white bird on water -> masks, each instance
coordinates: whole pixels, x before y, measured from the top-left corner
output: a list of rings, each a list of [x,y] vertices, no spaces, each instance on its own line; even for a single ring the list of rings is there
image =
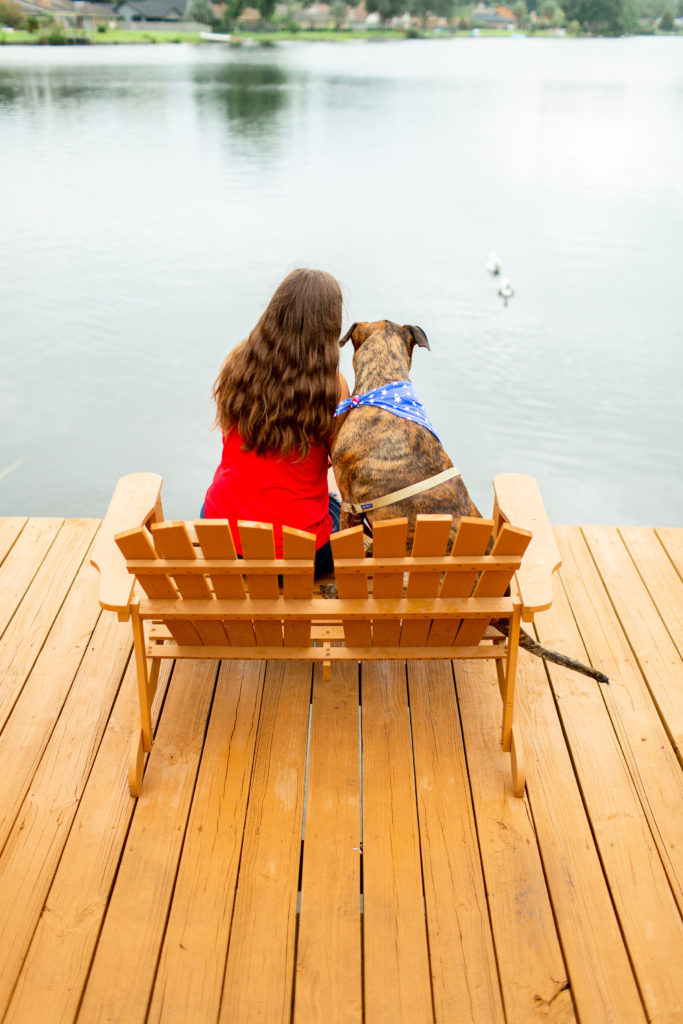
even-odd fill
[[[491,251],[486,264],[486,268],[493,276],[497,276],[500,273],[501,267],[500,259],[496,251]]]
[[[501,283],[501,286],[498,290],[498,294],[504,299],[504,306],[507,306],[509,299],[514,295],[514,291],[508,278],[504,278]]]

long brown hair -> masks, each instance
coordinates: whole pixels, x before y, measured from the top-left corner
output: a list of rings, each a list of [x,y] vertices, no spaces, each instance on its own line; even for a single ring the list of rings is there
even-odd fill
[[[337,396],[338,340],[341,332],[342,298],[340,286],[333,276],[323,271],[302,268],[293,271],[282,281],[249,337],[229,353],[215,382],[213,393],[217,408],[216,421],[224,433],[236,426],[246,449],[257,453],[276,452],[286,455],[297,449],[302,459],[309,455],[311,443],[328,444],[333,432],[334,412]]]

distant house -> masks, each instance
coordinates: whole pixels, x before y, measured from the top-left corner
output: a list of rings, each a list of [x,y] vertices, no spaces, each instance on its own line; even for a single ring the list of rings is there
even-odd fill
[[[510,7],[505,5],[501,5],[494,8],[499,17],[508,23],[515,23],[516,21],[515,15]]]
[[[126,21],[133,22],[179,22],[184,20],[188,0],[125,0],[115,6],[114,11],[116,15]]]
[[[510,8],[506,6],[501,6],[494,8],[490,7],[482,2],[480,2],[472,9],[472,21],[476,26],[490,28],[512,28],[515,24],[515,18]]]
[[[297,19],[302,28],[309,29],[327,29],[332,26],[333,20],[330,9],[330,5],[325,3],[314,3],[300,12]]]
[[[238,27],[246,31],[254,31],[259,29],[261,25],[261,15],[259,11],[252,7],[246,7],[237,20]]]
[[[37,18],[49,16],[62,25],[72,28],[81,28],[92,32],[101,24],[108,25],[113,19],[113,5],[109,3],[97,3],[86,0],[32,0],[17,0],[24,16]]]
[[[431,31],[442,30],[446,29],[448,26],[447,18],[438,16],[432,14],[428,14],[425,20],[425,28]]]
[[[390,25],[392,29],[401,30],[406,30],[412,27],[414,19],[409,12],[405,12],[399,16],[395,16],[391,18]]]
[[[347,16],[347,23],[348,27],[354,30],[364,30],[366,27],[366,23],[368,15],[364,1],[357,6],[349,8]]]

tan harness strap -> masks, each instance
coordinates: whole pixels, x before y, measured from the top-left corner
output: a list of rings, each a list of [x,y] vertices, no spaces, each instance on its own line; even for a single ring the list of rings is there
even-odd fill
[[[416,483],[368,502],[357,503],[342,501],[342,510],[360,515],[395,503],[415,494],[431,489],[448,480],[460,474],[459,468],[453,466],[425,480]]]

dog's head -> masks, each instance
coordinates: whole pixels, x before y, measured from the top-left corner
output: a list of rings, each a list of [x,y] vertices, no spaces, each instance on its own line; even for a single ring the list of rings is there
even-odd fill
[[[352,340],[355,353],[371,337],[378,335],[386,339],[391,338],[400,338],[404,344],[409,358],[415,345],[429,349],[430,347],[426,335],[420,327],[412,325],[406,325],[400,326],[388,320],[381,320],[372,322],[355,322],[340,340],[338,345],[342,347],[347,341]]]

